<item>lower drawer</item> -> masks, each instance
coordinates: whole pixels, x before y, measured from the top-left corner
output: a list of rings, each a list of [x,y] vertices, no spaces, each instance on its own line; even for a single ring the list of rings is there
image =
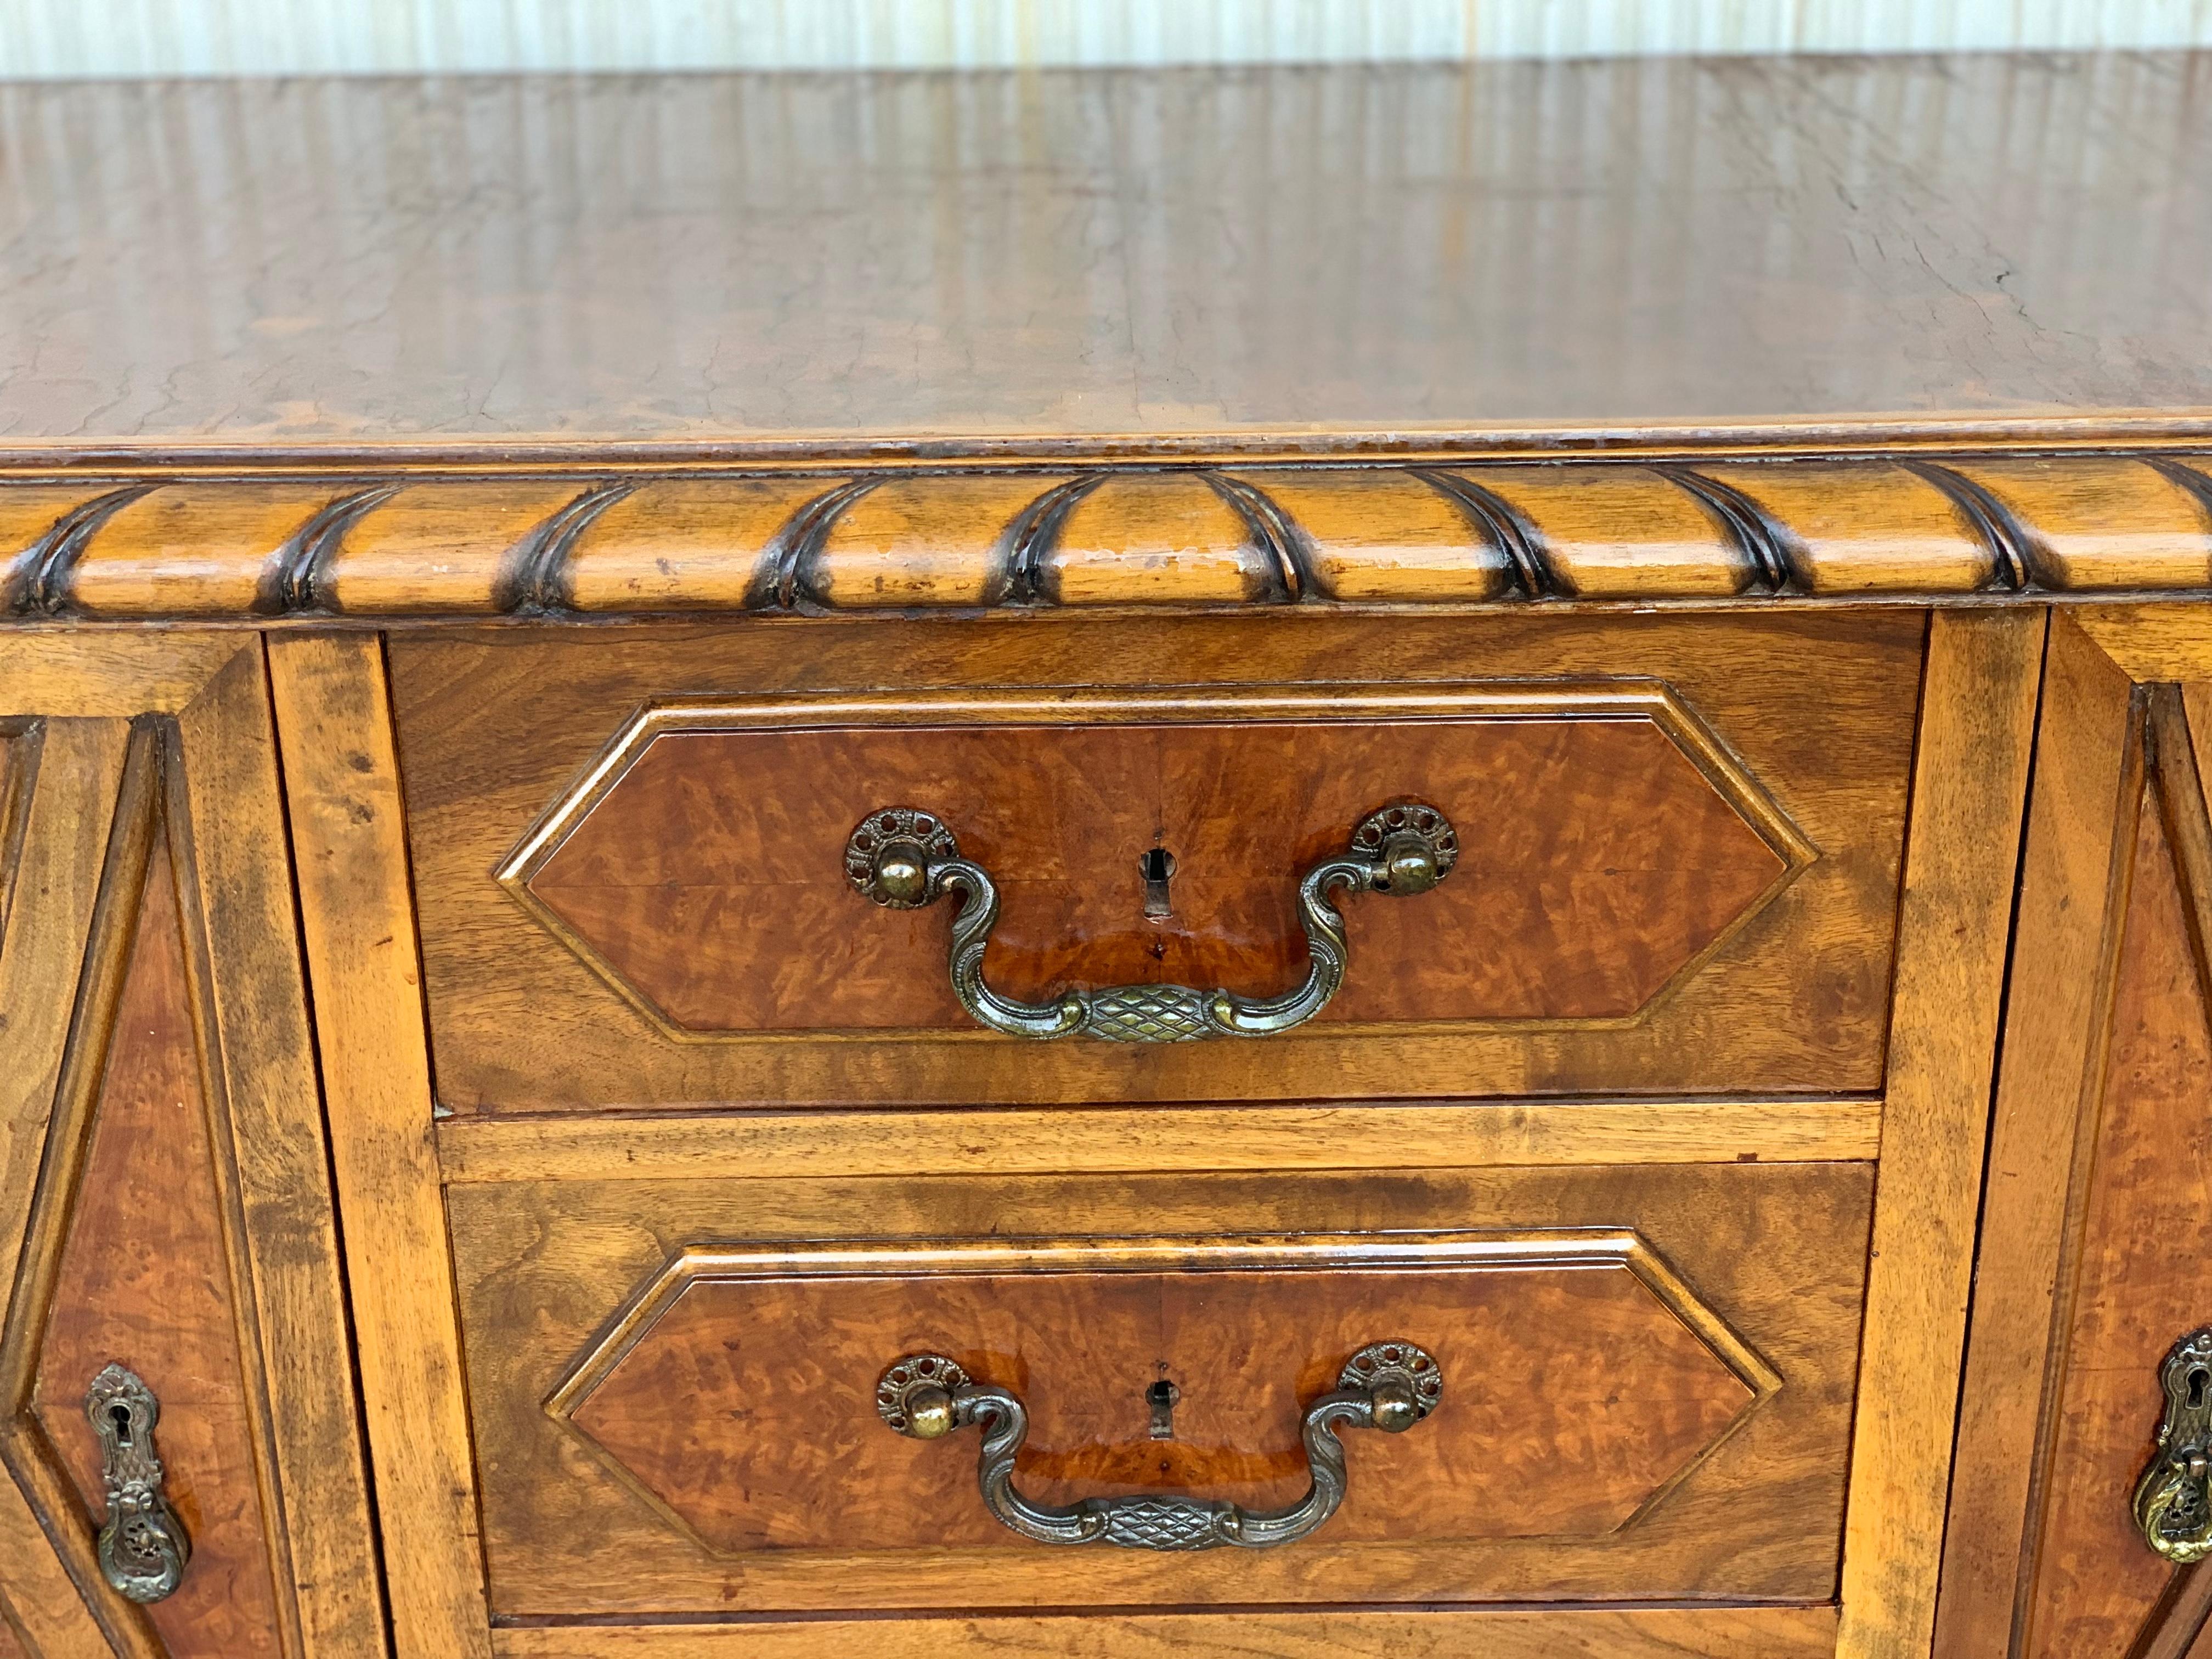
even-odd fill
[[[456,1185],[449,1194],[495,1614],[528,1619],[833,1610],[1686,1599],[1821,1602],[1833,1598],[1872,1188],[1869,1164],[1733,1164],[1316,1176],[558,1182]],[[1342,1447],[1341,1504],[1328,1466]],[[1009,1446],[1015,1401],[1028,1431]]]

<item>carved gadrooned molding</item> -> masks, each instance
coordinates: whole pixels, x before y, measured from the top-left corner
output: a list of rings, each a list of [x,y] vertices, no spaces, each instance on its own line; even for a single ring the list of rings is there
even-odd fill
[[[1398,1318],[1455,1381],[1415,1439],[1382,1451],[1355,1447],[1352,1496],[1330,1532],[1335,1543],[1607,1535],[1632,1526],[1682,1485],[1785,1386],[1778,1372],[1644,1238],[1626,1228],[1393,1234],[702,1244],[676,1250],[580,1354],[544,1402],[545,1412],[665,1520],[720,1554],[781,1548],[1006,1547],[1012,1540],[976,1504],[969,1458],[932,1459],[927,1445],[885,1431],[876,1395],[885,1363],[917,1346],[949,1353],[975,1380],[1030,1391],[1031,1431],[1019,1473],[1046,1502],[1109,1487],[1250,1498],[1302,1480],[1297,1415],[1361,1345],[1344,1334],[1363,1320]],[[1145,1390],[1164,1366],[1179,1389],[1171,1440],[1152,1438]]]
[[[1306,1035],[1361,1025],[1438,1032],[1511,1024],[1620,1026],[1640,1021],[1766,909],[1820,854],[1780,805],[1670,684],[1637,678],[1542,684],[1455,683],[1049,693],[911,691],[672,700],[637,711],[523,836],[495,872],[510,896],[667,1036],[682,1041],[774,1040],[834,1033],[998,1042],[964,1016],[944,982],[944,917],[922,914],[894,940],[888,916],[851,890],[846,837],[916,745],[947,747],[963,736],[1021,753],[1040,799],[1085,763],[1060,752],[1061,738],[1084,744],[1093,765],[1115,728],[1184,736],[1340,728],[1365,734],[1386,755],[1390,734],[1464,732],[1456,745],[1374,764],[1410,793],[1431,796],[1457,827],[1467,871],[1412,908],[1363,906],[1353,922],[1382,965],[1358,956],[1338,1006]],[[1024,875],[1006,884],[1008,918],[1083,925],[1094,957],[1152,938],[1113,921],[1151,825],[1188,822],[1209,763],[1157,757],[1125,781],[1158,790],[1084,824],[1076,838],[1094,859],[1037,886],[1028,877],[1058,870],[1057,839],[1033,818],[992,849]],[[1380,784],[1347,777],[1308,745],[1278,750],[1269,766],[1299,779],[1300,817],[1279,826],[1280,933],[1294,941],[1295,842],[1311,834],[1339,845]],[[1269,913],[1237,909],[1218,933],[1194,916],[1195,938],[1217,946],[1261,928]],[[994,945],[994,972],[1018,974],[1041,964],[1031,944]],[[1129,975],[1152,962],[1113,956],[1089,965]],[[1515,922],[1516,895],[1535,895],[1545,920]],[[1030,997],[1064,988],[1057,979],[1018,988]],[[1607,780],[1640,779],[1632,803]],[[1527,1001],[1557,983],[1567,1001]],[[1401,928],[1433,948],[1399,949]],[[961,817],[957,789],[935,805]],[[769,765],[783,769],[781,788],[761,782]],[[1304,948],[1280,965],[1295,983]]]
[[[2212,459],[2186,454],[2075,453],[1980,459],[1293,465],[736,471],[302,478],[24,477],[0,485],[0,617],[160,619],[588,617],[672,614],[883,612],[1055,606],[1539,605],[2179,593],[2212,591]]]

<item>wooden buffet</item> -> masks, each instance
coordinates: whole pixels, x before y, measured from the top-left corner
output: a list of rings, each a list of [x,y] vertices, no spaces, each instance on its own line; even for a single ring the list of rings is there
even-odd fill
[[[2212,1649],[2212,57],[2175,55],[924,75],[0,86],[0,1656],[782,1659],[814,1654],[2190,1659]]]

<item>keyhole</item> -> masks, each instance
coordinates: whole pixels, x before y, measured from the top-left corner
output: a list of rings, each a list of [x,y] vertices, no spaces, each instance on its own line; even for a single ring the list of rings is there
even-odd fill
[[[2208,1383],[2212,1382],[2212,1374],[2201,1367],[2190,1370],[2188,1380],[2187,1407],[2199,1410],[2204,1404]]]
[[[131,1427],[131,1413],[126,1405],[116,1404],[109,1407],[109,1414],[113,1425],[118,1445],[127,1447],[132,1443]]]
[[[1156,1382],[1146,1389],[1146,1395],[1151,1413],[1151,1437],[1155,1440],[1170,1440],[1173,1438],[1172,1413],[1179,1399],[1179,1390],[1172,1382],[1164,1378]]]
[[[1172,912],[1169,884],[1175,872],[1176,862],[1173,854],[1164,848],[1155,847],[1141,856],[1139,865],[1146,888],[1144,914],[1147,919],[1158,921],[1170,918]]]

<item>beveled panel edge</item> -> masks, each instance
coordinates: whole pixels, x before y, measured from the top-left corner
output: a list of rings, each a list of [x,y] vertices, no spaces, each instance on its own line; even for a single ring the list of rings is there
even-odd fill
[[[638,616],[891,614],[1117,606],[1275,609],[1336,606],[1356,587],[1360,605],[1512,608],[1688,603],[1743,605],[2212,592],[2212,457],[2147,445],[2134,452],[2002,453],[1992,459],[1912,453],[1844,459],[1622,456],[1572,460],[1200,464],[1000,465],[1015,477],[1035,474],[1036,499],[968,524],[956,504],[982,469],[899,465],[624,471],[612,464],[559,473],[471,473],[376,464],[341,473],[178,472],[128,466],[98,476],[0,476],[0,618],[250,621],[520,617],[536,621]],[[1379,478],[1411,496],[1447,501],[1464,528],[1445,542],[1352,528],[1318,538],[1269,493],[1272,485],[1373,484]],[[918,515],[928,527],[866,545],[836,534],[852,504],[890,479],[920,505],[941,493],[952,510]],[[1115,545],[1065,545],[1067,492],[1111,479],[1125,491]],[[1819,526],[1784,521],[1756,485],[1767,471],[1839,508]],[[1607,506],[1547,535],[1522,495],[1572,503],[1579,484],[1602,485]],[[268,526],[270,477],[304,478],[295,524],[219,534],[231,513]],[[1194,517],[1191,492],[1159,486],[1194,468],[1239,510]],[[680,486],[688,505],[672,517],[606,514],[605,507]],[[797,507],[762,515],[762,487],[806,480]],[[1931,483],[1957,504],[1956,523],[1931,532],[1925,507]],[[1281,580],[1225,583],[1222,569],[1260,556]],[[1687,544],[1650,526],[1682,522],[1688,504],[1711,534]],[[359,604],[341,602],[356,563],[375,568]],[[570,576],[586,551],[599,575],[580,600]],[[490,535],[455,526],[527,523]]]
[[[1621,1268],[1713,1355],[1748,1395],[1724,1426],[1603,1536],[1632,1528],[1714,1456],[1784,1386],[1780,1373],[1686,1283],[1633,1226],[1567,1226],[1393,1232],[1042,1237],[1012,1235],[954,1238],[695,1243],[676,1249],[601,1328],[542,1404],[547,1416],[665,1518],[712,1552],[714,1547],[575,1420],[575,1413],[694,1284],[749,1279],[928,1278],[1012,1273],[1079,1275],[1276,1272],[1346,1272],[1454,1267],[1517,1270],[1545,1267]]]
[[[138,720],[130,727],[89,921],[82,966],[75,983],[56,995],[70,1006],[68,1030],[32,1187],[0,1317],[0,1477],[21,1494],[102,1635],[125,1659],[160,1659],[161,1643],[141,1606],[125,1598],[105,1577],[91,1528],[79,1522],[82,1504],[62,1456],[32,1406],[40,1361],[79,1202],[93,1129],[154,860],[167,855],[169,830],[163,797],[163,734],[152,721]]]
[[[815,1659],[824,1654],[862,1651],[886,1659],[1247,1659],[1257,1650],[1301,1659],[1352,1653],[1391,1653],[1418,1659],[1480,1651],[1489,1659],[1534,1659],[1574,1650],[1638,1659],[1824,1659],[1833,1651],[1838,1613],[1833,1605],[1766,1606],[1712,1603],[1691,1606],[1181,1610],[1140,1613],[1121,1609],[980,1616],[958,1613],[805,1620],[743,1618],[726,1622],[573,1625],[501,1621],[494,1628],[491,1648],[499,1659]]]
[[[621,974],[530,884],[538,873],[661,735],[758,727],[811,730],[982,725],[1243,724],[1267,721],[1649,720],[1782,863],[1773,879],[1626,1015],[1387,1021],[1310,1025],[1277,1035],[1291,1040],[1379,1032],[1396,1036],[1633,1028],[1644,1023],[1784,892],[1820,854],[1793,819],[1667,681],[1642,676],[1589,680],[1141,688],[1055,691],[931,689],[890,693],[761,694],[757,696],[660,699],[636,710],[529,828],[493,872],[495,880],[513,900],[665,1037],[683,1043],[799,1043],[819,1042],[1006,1042],[999,1034],[975,1026],[754,1030],[701,1029],[678,1024]]]
[[[898,1109],[461,1117],[440,1121],[435,1136],[445,1183],[706,1179],[731,1180],[962,1175],[1045,1176],[1211,1170],[1296,1171],[1722,1163],[1863,1162],[1880,1156],[1883,1103],[1876,1097],[1813,1098],[1193,1107]]]

